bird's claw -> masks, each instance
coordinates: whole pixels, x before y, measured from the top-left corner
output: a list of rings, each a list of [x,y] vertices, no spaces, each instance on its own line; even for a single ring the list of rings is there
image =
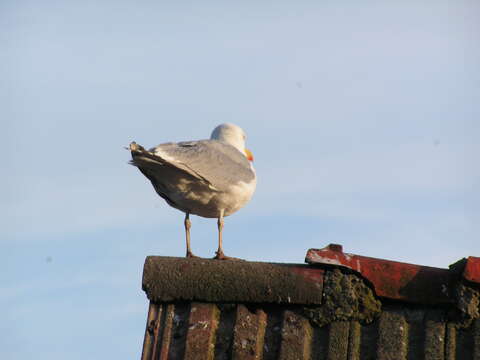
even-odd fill
[[[195,255],[191,252],[187,252],[186,254],[186,258],[200,258],[200,257]]]
[[[219,251],[217,251],[215,257],[212,259],[221,260],[235,260],[233,261],[243,260],[238,258],[226,256],[223,252]]]

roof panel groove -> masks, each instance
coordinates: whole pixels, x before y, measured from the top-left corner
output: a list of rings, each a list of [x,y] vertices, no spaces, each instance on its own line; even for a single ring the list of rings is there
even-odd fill
[[[279,354],[280,350],[282,326],[283,320],[283,311],[281,307],[277,306],[272,306],[265,309],[267,315],[267,319],[265,332],[265,336],[263,350],[263,360],[273,360],[278,359]]]
[[[426,329],[423,322],[425,314],[422,308],[418,310],[407,311],[406,319],[408,327],[408,338],[407,359],[410,360],[420,359],[424,356],[423,346],[425,342],[425,335]]]
[[[327,360],[328,347],[329,331],[329,326],[317,327],[319,326],[313,326],[313,339],[311,349],[312,359],[319,360]]]
[[[480,319],[476,319],[473,326],[473,331],[474,351],[474,356],[478,357],[475,359],[478,360],[480,359]]]
[[[478,360],[478,358],[474,359],[473,354],[474,344],[473,331],[474,323],[467,329],[459,328],[456,329],[456,348],[455,346],[456,358],[459,359],[472,360]]]
[[[378,340],[379,326],[379,322],[378,320],[366,325],[361,325],[360,330],[360,359],[366,359],[370,360],[376,359],[377,346]]]
[[[231,304],[226,304],[222,305],[219,305],[220,313],[219,323],[216,336],[214,356],[214,360],[226,360],[231,359],[232,354],[233,336],[234,327],[236,319],[236,315],[237,307]]]
[[[168,355],[168,360],[184,359],[186,344],[186,340],[188,328],[188,324],[190,312],[191,307],[189,303],[177,303],[175,305],[173,321],[171,334],[171,338],[169,350]]]

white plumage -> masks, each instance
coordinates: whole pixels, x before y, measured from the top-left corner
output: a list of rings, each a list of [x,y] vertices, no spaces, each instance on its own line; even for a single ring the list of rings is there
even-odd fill
[[[147,151],[133,141],[130,145],[132,156],[131,164],[137,167],[151,182],[157,193],[166,200],[169,205],[182,211],[186,214],[184,223],[186,232],[187,252],[187,257],[194,257],[190,245],[190,231],[191,223],[188,215],[193,214],[208,218],[217,218],[219,238],[219,244],[215,259],[230,259],[223,254],[222,241],[223,217],[230,215],[242,208],[250,199],[255,191],[256,183],[256,176],[254,168],[249,160],[254,160],[251,154],[245,147],[245,133],[241,128],[233,124],[221,124],[214,129],[209,140],[204,140],[174,143],[164,143]]]

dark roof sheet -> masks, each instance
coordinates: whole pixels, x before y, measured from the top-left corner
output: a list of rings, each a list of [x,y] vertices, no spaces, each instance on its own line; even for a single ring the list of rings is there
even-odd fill
[[[365,257],[344,253],[337,244],[322,249],[309,251],[307,258],[310,265],[255,263],[244,261],[227,261],[158,257],[147,257],[144,270],[143,287],[150,301],[142,359],[400,359],[480,359],[480,307],[479,258],[471,257],[461,260],[449,268],[441,269]]]
[[[194,303],[171,303],[151,304],[142,360],[153,359],[291,359],[392,359],[448,359],[469,360],[480,359],[480,320],[477,319],[466,328],[458,327],[455,323],[447,322],[445,310],[422,307],[413,309],[394,304],[384,305],[383,310],[376,320],[368,324],[357,321],[334,321],[320,328],[311,323],[298,307],[282,305],[265,305]]]

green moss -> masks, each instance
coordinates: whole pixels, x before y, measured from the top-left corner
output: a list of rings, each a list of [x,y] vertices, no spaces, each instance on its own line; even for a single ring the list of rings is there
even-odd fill
[[[456,300],[456,306],[454,310],[450,312],[449,317],[450,321],[454,322],[458,328],[466,328],[470,326],[473,320],[480,318],[480,290],[462,282],[459,282],[454,289],[454,297]]]
[[[370,323],[381,312],[381,303],[375,296],[373,292],[364,282],[359,276],[352,274],[345,274],[337,269],[325,272],[322,306],[313,307],[304,307],[304,314],[315,324],[319,326],[323,326],[334,321],[342,321],[357,320],[364,323]]]

